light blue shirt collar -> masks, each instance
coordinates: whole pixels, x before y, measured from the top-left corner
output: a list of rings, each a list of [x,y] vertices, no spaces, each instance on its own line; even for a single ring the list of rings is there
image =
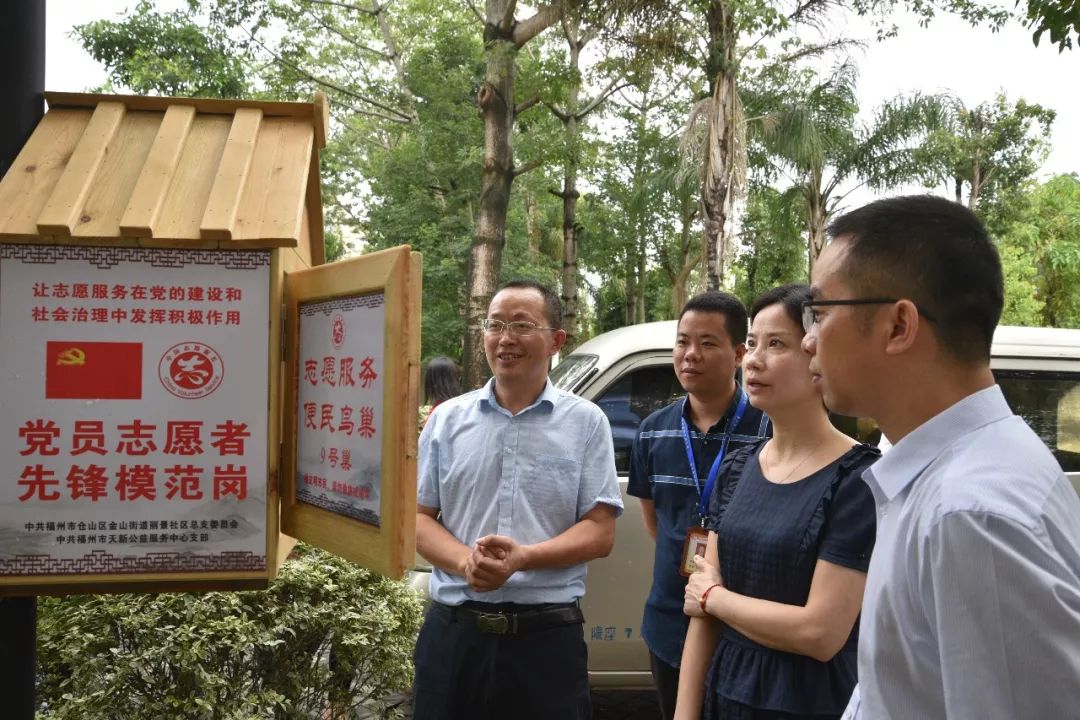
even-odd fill
[[[949,446],[962,437],[984,426],[1013,415],[999,386],[995,384],[968,396],[922,424],[900,441],[862,475],[877,497],[892,501]]]
[[[500,412],[511,417],[511,413],[500,405],[495,394],[495,384],[496,380],[493,376],[485,385],[477,400],[479,409],[484,410],[486,407]],[[534,402],[519,412],[519,415],[545,404],[550,409],[554,408],[558,397],[558,393],[548,378],[543,390]]]

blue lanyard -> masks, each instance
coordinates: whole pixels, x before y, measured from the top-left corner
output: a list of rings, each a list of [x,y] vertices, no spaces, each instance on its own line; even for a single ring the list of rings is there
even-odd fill
[[[691,443],[689,430],[685,417],[685,406],[688,399],[684,398],[680,416],[681,429],[687,458],[695,488],[699,496],[699,511],[702,524],[705,520],[708,502],[718,475],[719,468],[725,456],[731,433],[740,423],[748,404],[748,398],[745,392],[739,386],[740,396],[736,410],[729,420],[723,434],[721,448],[709,471],[704,487],[701,487]]]

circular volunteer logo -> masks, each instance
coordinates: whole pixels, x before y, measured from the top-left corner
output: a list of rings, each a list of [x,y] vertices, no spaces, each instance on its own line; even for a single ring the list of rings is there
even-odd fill
[[[332,343],[335,348],[340,348],[344,342],[345,336],[345,324],[342,315],[338,314],[334,316],[332,323]]]
[[[205,344],[196,342],[184,342],[173,346],[166,351],[159,362],[159,378],[162,384],[171,394],[184,399],[197,399],[211,394],[221,383],[224,371],[222,359],[214,349]]]

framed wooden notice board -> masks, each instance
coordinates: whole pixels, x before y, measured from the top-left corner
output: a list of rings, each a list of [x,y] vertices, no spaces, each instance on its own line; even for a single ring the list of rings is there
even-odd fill
[[[287,534],[391,577],[401,577],[414,557],[421,266],[420,255],[404,246],[286,275],[284,286],[285,320],[284,335],[282,493],[282,530]]]

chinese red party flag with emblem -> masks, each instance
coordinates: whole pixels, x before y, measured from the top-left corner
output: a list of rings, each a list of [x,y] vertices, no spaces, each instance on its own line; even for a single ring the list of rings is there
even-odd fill
[[[142,344],[121,342],[48,341],[46,349],[46,399],[142,399]]]

